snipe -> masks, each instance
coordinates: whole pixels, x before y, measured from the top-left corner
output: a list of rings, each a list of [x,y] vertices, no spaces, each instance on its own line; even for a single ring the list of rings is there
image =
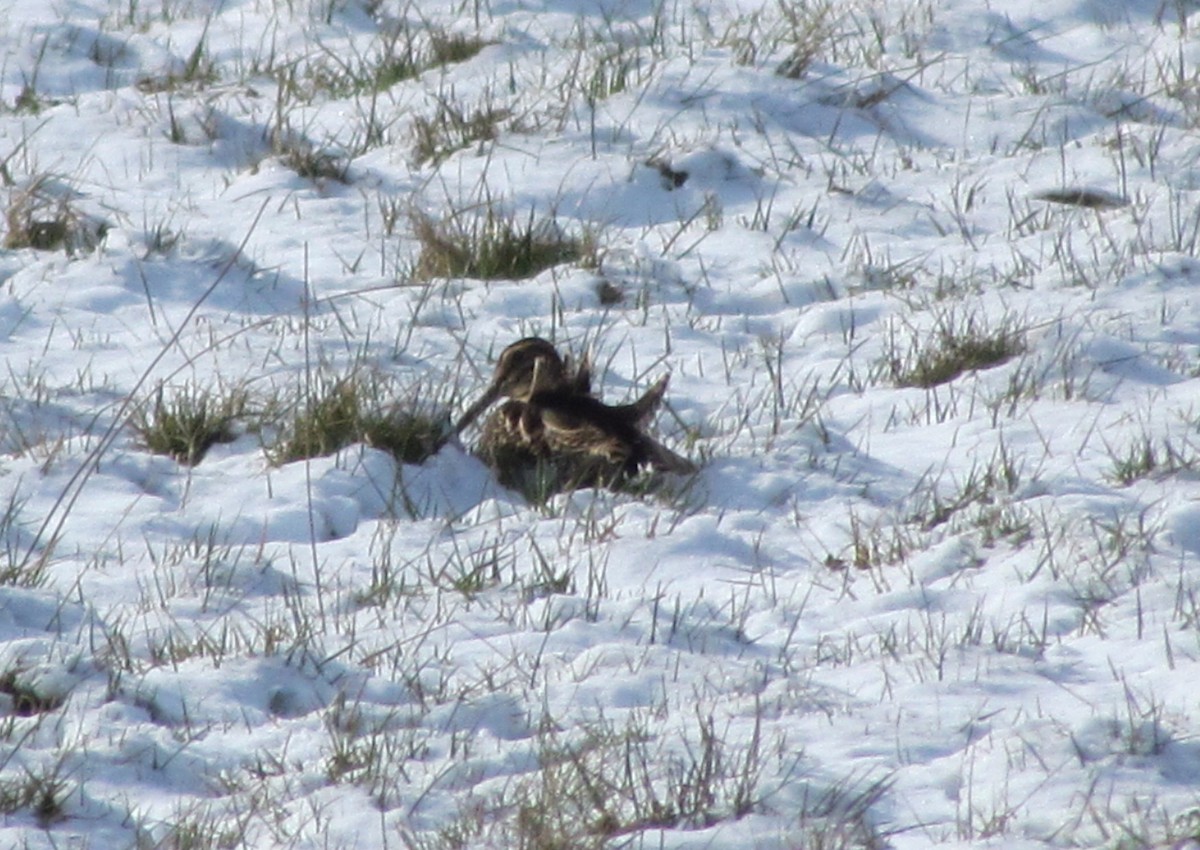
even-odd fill
[[[550,491],[617,483],[647,466],[660,471],[695,473],[696,465],[658,443],[642,430],[663,400],[669,379],[665,375],[634,403],[615,406],[605,404],[592,394],[590,364],[586,357],[577,364],[561,356],[549,341],[531,336],[508,346],[500,355],[489,387],[458,421],[453,431],[460,433],[498,398],[508,399],[485,419],[477,452],[496,469],[502,482],[511,487],[533,468],[550,479],[547,484]]]

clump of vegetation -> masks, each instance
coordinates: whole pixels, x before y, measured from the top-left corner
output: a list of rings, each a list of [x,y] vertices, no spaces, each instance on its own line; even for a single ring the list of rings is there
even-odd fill
[[[430,33],[427,67],[433,67],[464,62],[472,58],[492,42],[475,35],[460,33],[451,33],[441,29],[433,29]]]
[[[364,441],[372,447],[390,452],[399,462],[411,464],[422,463],[436,452],[444,440],[446,425],[445,417],[399,407],[377,411],[365,417],[362,425]]]
[[[335,151],[315,145],[302,135],[284,130],[273,134],[272,149],[283,165],[305,179],[314,180],[331,180],[341,183],[349,183],[349,158]]]
[[[677,748],[652,735],[642,719],[636,716],[623,726],[602,721],[587,727],[575,741],[565,742],[552,735],[543,743],[537,779],[520,787],[515,796],[515,817],[510,825],[520,847],[605,848],[614,837],[631,835],[646,830],[681,826],[699,828],[746,816],[761,804],[759,782],[765,763],[757,735],[743,749],[726,745],[712,717],[698,716],[696,729],[687,732]]]
[[[584,259],[589,253],[585,241],[566,236],[552,219],[536,219],[532,211],[525,219],[501,212],[493,203],[487,202],[481,215],[459,212],[439,221],[421,212],[414,212],[411,217],[413,228],[420,245],[420,252],[413,270],[413,277],[420,280],[455,277],[467,277],[481,279],[526,279],[554,266]]]
[[[12,701],[12,711],[19,716],[31,716],[55,711],[65,703],[63,695],[44,692],[26,680],[22,675],[23,671],[17,667],[0,674],[0,694],[6,694]]]
[[[292,64],[276,72],[276,78],[285,92],[305,102],[312,102],[320,93],[337,99],[385,91],[398,83],[417,77],[425,66],[411,30],[405,27],[396,27],[382,34],[377,47],[366,53],[344,57],[326,48],[319,57],[309,59],[301,64]]]
[[[275,78],[287,95],[303,102],[311,102],[322,96],[338,99],[383,92],[399,83],[416,78],[426,70],[470,59],[491,42],[474,35],[447,32],[439,28],[430,29],[423,44],[422,32],[402,24],[384,29],[377,40],[365,52],[344,56],[325,48],[317,55],[275,70]]]
[[[1122,486],[1128,486],[1141,479],[1161,475],[1170,475],[1193,470],[1200,466],[1200,456],[1190,441],[1167,438],[1156,441],[1146,433],[1121,450],[1112,448],[1108,449],[1112,464],[1111,478]]]
[[[588,103],[592,104],[630,89],[635,84],[642,82],[645,75],[642,59],[637,51],[621,46],[616,46],[599,57],[590,75],[583,80],[583,92]]]
[[[247,393],[241,388],[224,393],[207,390],[194,386],[185,386],[168,397],[160,385],[155,392],[153,404],[148,410],[145,404],[135,412],[131,423],[141,444],[151,452],[167,455],[189,466],[198,464],[213,445],[234,440],[233,421],[245,413],[247,405]]]
[[[47,579],[46,571],[47,563],[45,559],[32,557],[28,552],[23,558],[20,549],[20,527],[22,523],[22,511],[26,500],[13,493],[0,508],[0,554],[0,586],[34,588],[43,586]]]
[[[27,80],[14,99],[9,110],[15,114],[22,114],[37,115],[47,108],[56,105],[62,101],[47,97],[38,92],[33,81]],[[0,103],[0,112],[4,111],[6,107]]]
[[[602,279],[595,284],[595,290],[599,303],[603,306],[614,306],[621,303],[625,300],[625,291],[619,286],[606,279]]]
[[[43,828],[66,817],[66,802],[70,792],[68,783],[61,774],[62,767],[61,763],[41,770],[26,771],[24,775],[13,778],[0,779],[0,814],[12,815],[22,811],[29,811]]]
[[[207,47],[207,25],[205,31],[180,68],[158,76],[144,76],[137,81],[137,89],[148,94],[173,91],[186,87],[203,88],[216,82],[220,78],[215,64],[210,57]]]
[[[779,38],[780,46],[786,48],[787,53],[776,69],[776,74],[789,79],[800,79],[806,74],[810,66],[828,49],[835,36],[835,19],[832,2],[824,2],[797,4],[779,4],[785,18],[784,34]]]
[[[487,104],[469,110],[440,99],[436,113],[431,118],[417,117],[413,125],[415,140],[412,157],[417,165],[426,163],[439,164],[454,153],[480,142],[492,141],[498,137],[501,123],[512,117],[509,110]]]
[[[107,223],[82,212],[75,207],[76,193],[47,174],[34,177],[21,187],[13,189],[4,216],[7,229],[1,246],[7,249],[31,248],[46,251],[63,250],[72,255],[95,250],[106,236],[109,227]]]
[[[1025,351],[1025,330],[1007,319],[997,327],[989,327],[973,313],[959,320],[951,311],[938,318],[932,331],[922,335],[913,328],[913,336],[907,346],[902,346],[893,334],[882,362],[882,371],[896,386],[930,388],[953,380],[965,372],[994,367]]]
[[[445,416],[385,401],[390,396],[389,387],[377,377],[365,372],[357,371],[343,377],[318,376],[311,394],[299,403],[280,440],[268,450],[268,458],[277,465],[331,454],[355,442],[362,442],[372,447],[387,451],[402,463],[421,463],[437,451],[443,443],[446,430]]]

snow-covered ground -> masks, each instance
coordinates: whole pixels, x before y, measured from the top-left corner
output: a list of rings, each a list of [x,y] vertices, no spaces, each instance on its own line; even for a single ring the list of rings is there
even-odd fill
[[[1181,847],[1200,843],[1200,9],[1192,0],[782,0],[778,2],[267,0],[9,0],[0,22],[0,353],[0,845],[23,848],[658,848]],[[475,429],[418,466],[357,442],[326,456],[281,463],[276,448],[301,400],[342,377],[369,375],[375,403],[456,415],[487,385],[496,353],[529,333],[593,355],[604,399],[626,401],[670,371],[670,392],[654,433],[703,468],[647,494],[582,490],[533,505],[471,455]],[[589,254],[517,281],[419,276],[421,216],[465,222],[489,210],[586,240]],[[188,397],[236,407],[232,435],[191,468],[144,446],[156,402]],[[965,370],[945,380],[917,374],[939,358]],[[441,62],[434,52],[457,37],[471,49]]]

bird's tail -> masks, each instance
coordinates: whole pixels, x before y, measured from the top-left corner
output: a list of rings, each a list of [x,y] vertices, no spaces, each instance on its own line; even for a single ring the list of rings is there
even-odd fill
[[[644,394],[632,403],[616,406],[611,409],[622,419],[635,427],[641,428],[647,424],[662,404],[669,382],[669,372],[654,383]]]

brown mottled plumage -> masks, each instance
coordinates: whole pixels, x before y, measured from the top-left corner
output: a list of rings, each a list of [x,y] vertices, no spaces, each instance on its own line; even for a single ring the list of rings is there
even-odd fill
[[[500,473],[503,484],[523,467],[552,466],[555,489],[613,483],[647,465],[662,472],[693,473],[697,469],[691,462],[666,448],[642,431],[663,400],[669,379],[665,375],[634,403],[615,406],[606,405],[591,394],[589,361],[585,358],[576,366],[560,356],[549,341],[531,336],[512,344],[501,353],[491,383],[481,398],[466,411],[455,426],[455,433],[461,432],[498,398],[508,397],[484,422],[478,449],[480,455]]]
[[[535,374],[544,386],[564,389],[570,392],[583,395],[590,395],[590,365],[586,356],[578,367],[573,367],[569,359],[564,360],[550,342],[538,337],[526,337],[506,347],[498,359],[490,385],[484,393],[460,418],[454,428],[454,433],[460,433],[488,407],[499,398],[504,397],[520,402],[527,401],[533,389]]]

